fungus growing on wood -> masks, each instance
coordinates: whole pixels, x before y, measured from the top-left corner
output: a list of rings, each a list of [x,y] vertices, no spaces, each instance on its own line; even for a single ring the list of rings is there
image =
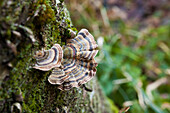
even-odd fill
[[[37,62],[33,68],[38,69],[43,71],[47,71],[53,69],[52,74],[48,77],[48,81],[52,84],[58,84],[59,86],[58,88],[61,90],[68,90],[74,87],[78,87],[77,88],[91,80],[94,75],[95,75],[97,70],[96,71],[97,64],[94,58],[98,52],[97,48],[98,46],[95,41],[93,36],[86,29],[82,29],[75,38],[68,40],[66,45],[65,45],[61,48],[60,44],[55,44],[52,48],[48,50],[40,51],[36,52],[35,59],[36,57]]]

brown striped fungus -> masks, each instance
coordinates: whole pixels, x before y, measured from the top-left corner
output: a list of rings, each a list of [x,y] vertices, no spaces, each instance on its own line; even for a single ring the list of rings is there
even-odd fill
[[[71,39],[68,40],[66,44],[62,48],[59,44],[55,44],[51,49],[42,51],[37,51],[35,57],[37,62],[33,68],[38,69],[44,71],[48,71],[52,69],[53,69],[52,74],[48,77],[48,81],[52,84],[59,84],[58,88],[61,90],[68,90],[74,87],[78,87],[77,88],[91,80],[92,78],[96,73],[96,68],[97,64],[94,59],[94,58],[98,52],[97,48],[98,46],[95,41],[94,38],[86,29],[82,29],[75,38]]]

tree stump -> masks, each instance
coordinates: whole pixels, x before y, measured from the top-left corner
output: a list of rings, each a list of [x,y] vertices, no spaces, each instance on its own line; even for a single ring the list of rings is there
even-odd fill
[[[49,112],[64,113],[71,112],[75,113],[79,112],[96,113],[107,113],[111,112],[110,107],[105,96],[103,94],[95,77],[89,82],[85,85],[93,91],[89,92],[86,88],[74,88],[68,91],[60,91],[56,85],[51,85],[47,79],[51,71],[45,72],[33,69],[32,67],[35,62],[35,60],[33,56],[35,51],[39,50],[42,48],[50,49],[53,45],[53,44],[58,43],[61,45],[65,44],[66,39],[71,37],[70,30],[76,31],[76,28],[73,27],[69,14],[64,4],[63,0],[58,1],[52,0],[51,1],[47,0],[19,0],[15,1],[11,0],[4,0],[0,2],[0,51],[1,49],[0,58],[0,113],[9,112]]]

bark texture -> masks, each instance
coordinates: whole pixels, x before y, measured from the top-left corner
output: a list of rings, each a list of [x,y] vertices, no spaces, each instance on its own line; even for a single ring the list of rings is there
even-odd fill
[[[65,7],[63,0],[31,0],[2,0],[0,3],[0,51],[1,49],[0,56],[0,112],[32,112],[52,112],[61,113],[74,112],[72,113],[83,112],[106,113],[111,112],[109,105],[100,88],[97,81],[95,76],[91,81],[86,84],[88,88],[92,89],[92,92],[89,92],[83,88],[74,88],[69,91],[62,91],[58,90],[56,85],[52,85],[46,80],[51,72],[44,72],[37,70],[33,69],[32,66],[35,62],[35,59],[33,58],[34,52],[42,48],[49,49],[53,44],[58,43],[61,45],[65,44],[65,40],[71,37],[71,34],[69,32],[69,28],[76,32],[76,28],[72,26],[68,11]]]

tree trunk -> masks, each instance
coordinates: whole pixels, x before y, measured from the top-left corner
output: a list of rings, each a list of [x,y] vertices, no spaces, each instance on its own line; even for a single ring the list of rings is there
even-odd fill
[[[36,60],[33,58],[34,52],[42,48],[49,49],[53,44],[58,43],[61,45],[65,44],[66,39],[71,37],[69,30],[70,29],[76,32],[76,28],[73,27],[70,19],[69,14],[62,0],[31,0],[33,1],[25,0],[2,0],[0,3],[0,51],[1,49],[0,58],[0,112],[32,112],[30,113],[39,112],[57,112],[64,113],[71,112],[75,113],[80,112],[85,112],[104,113],[111,112],[109,105],[101,90],[97,81],[96,77],[95,77],[85,85],[92,90],[92,92],[88,91],[85,87],[79,88],[74,88],[68,91],[62,91],[58,90],[56,85],[52,85],[48,82],[47,78],[51,72],[45,72],[33,69],[32,67]]]

